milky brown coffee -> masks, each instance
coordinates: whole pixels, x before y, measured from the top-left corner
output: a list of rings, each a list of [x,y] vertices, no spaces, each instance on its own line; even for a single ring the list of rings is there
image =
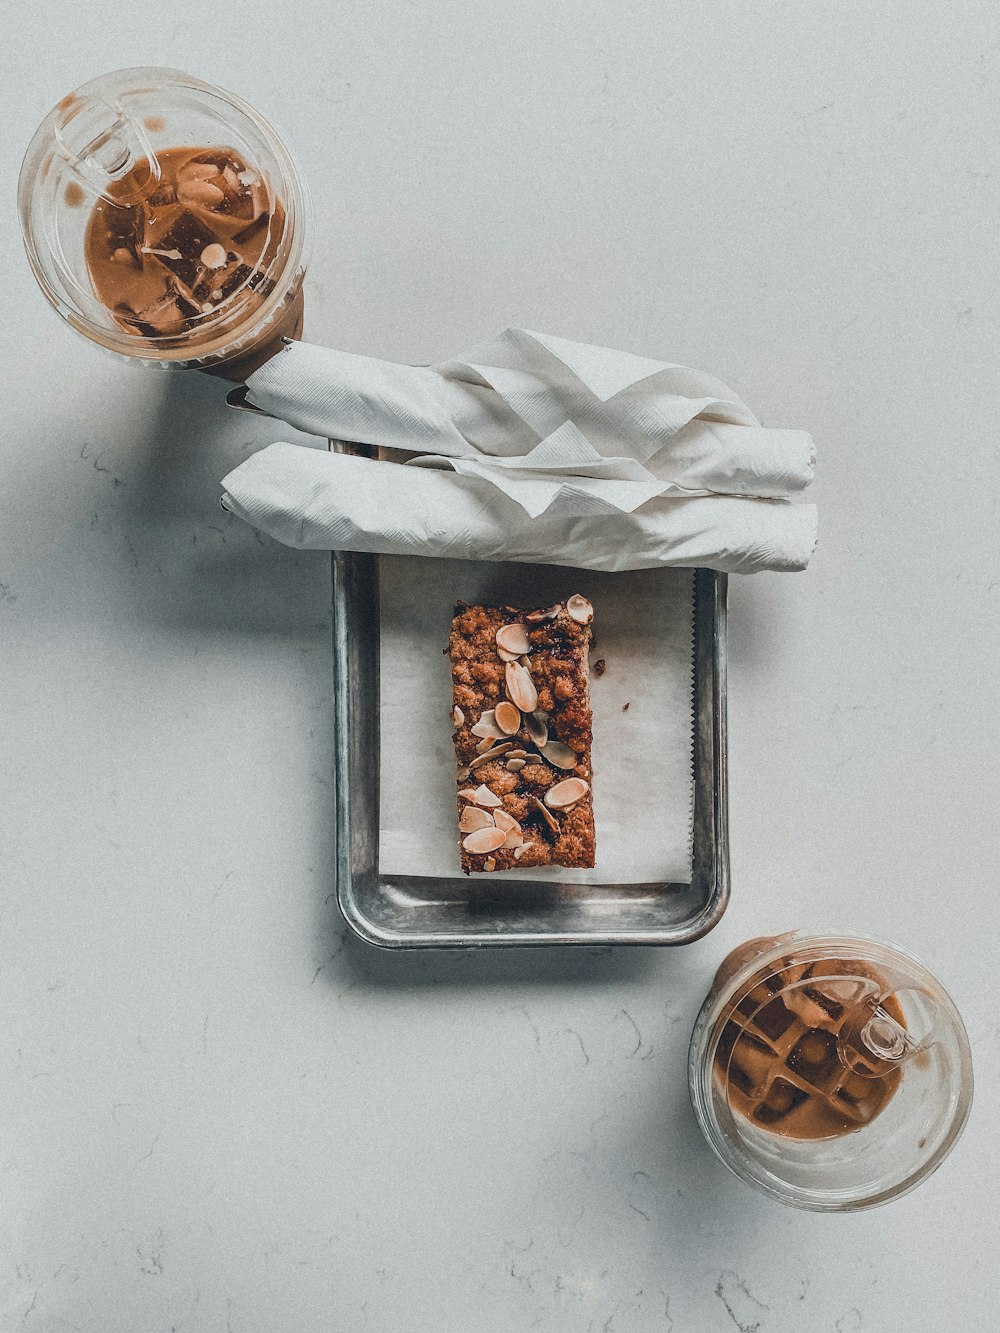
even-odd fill
[[[159,178],[152,190],[135,203],[150,179],[150,162],[144,158],[107,190],[111,200],[99,199],[86,229],[85,256],[94,291],[122,328],[138,338],[155,339],[160,346],[182,341],[194,351],[201,342],[213,342],[244,323],[274,289],[269,270],[275,258],[285,222],[282,201],[270,196],[266,181],[231,148],[179,147],[157,151]]]
[[[855,1044],[859,1008],[848,997],[858,978],[869,978],[878,992],[888,989],[869,965],[848,959],[799,964],[787,959],[787,965],[778,964],[728,1010],[715,1055],[715,1076],[732,1110],[762,1130],[791,1139],[826,1139],[849,1133],[873,1121],[894,1094],[902,1077],[899,1065],[882,1062]],[[754,952],[769,941],[752,941],[740,950],[740,958],[722,963],[716,985],[722,986]],[[881,1011],[905,1028],[905,1019],[897,1001],[890,995],[881,999]]]

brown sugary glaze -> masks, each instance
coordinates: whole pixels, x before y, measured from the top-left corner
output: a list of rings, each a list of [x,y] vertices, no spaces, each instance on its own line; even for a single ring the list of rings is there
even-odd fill
[[[85,236],[85,257],[95,293],[123,329],[139,338],[156,338],[160,347],[182,343],[196,354],[199,342],[213,342],[244,323],[274,289],[267,271],[275,259],[284,228],[284,210],[280,199],[269,200],[267,183],[231,148],[177,147],[156,154],[161,176],[151,192],[138,203],[124,201],[141,196],[150,176],[150,162],[144,158],[108,189],[116,204],[99,198],[92,212]]]
[[[452,664],[456,756],[458,764],[459,816],[472,803],[460,794],[484,786],[499,799],[499,805],[483,807],[491,816],[498,809],[518,826],[521,843],[477,854],[466,849],[462,832],[462,871],[497,871],[553,864],[581,868],[594,866],[595,848],[591,758],[592,722],[589,695],[590,624],[573,619],[562,602],[557,609],[526,610],[507,606],[473,606],[457,603],[448,649]],[[532,739],[528,712],[521,713],[517,731],[496,738],[494,744],[525,752],[523,764],[517,757],[510,768],[508,750],[466,773],[479,757],[476,746],[485,739],[472,730],[488,712],[511,700],[505,661],[499,656],[497,634],[501,627],[523,625],[528,641],[528,672],[537,694],[537,709],[544,713],[548,743],[557,742],[573,753],[561,757],[573,767],[556,767],[542,756],[545,748]],[[548,820],[541,809],[557,784],[579,778],[585,789],[580,799],[567,808],[550,809]],[[531,620],[554,611],[551,618]]]
[[[715,1057],[715,1076],[731,1107],[758,1127],[780,1136],[803,1140],[827,1139],[852,1132],[873,1121],[896,1091],[901,1077],[900,1067],[868,1058],[853,1045],[850,1065],[842,1059],[838,1038],[852,1038],[857,1027],[857,1004],[848,1003],[844,978],[867,978],[883,993],[888,989],[872,966],[859,961],[837,959],[798,965],[789,960],[759,983],[723,1016],[724,1026]],[[742,960],[727,972],[728,959],[720,969],[720,976],[730,976],[768,941],[755,940],[741,947]],[[895,998],[889,995],[879,1001],[880,1009],[905,1028],[904,1014]]]

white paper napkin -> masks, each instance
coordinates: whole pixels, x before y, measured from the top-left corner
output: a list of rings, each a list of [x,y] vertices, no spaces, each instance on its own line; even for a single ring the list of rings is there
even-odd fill
[[[253,455],[224,479],[223,506],[278,540],[293,547],[563,565],[611,572],[660,566],[703,566],[740,574],[765,570],[796,571],[805,567],[816,540],[815,506],[726,496],[654,500],[632,512],[579,517],[550,512],[531,520],[520,506],[480,479],[336,454],[278,442]]]
[[[812,479],[815,452],[805,432],[764,428],[732,390],[710,377],[682,367],[511,328],[460,358],[432,368],[405,366],[301,344],[288,347],[248,379],[249,401],[304,431],[396,451],[406,464],[336,457],[288,445],[271,446],[226,477],[224,505],[275,537],[296,546],[570,564],[604,570],[699,564],[732,571],[804,569],[816,541],[816,507],[787,503]]]

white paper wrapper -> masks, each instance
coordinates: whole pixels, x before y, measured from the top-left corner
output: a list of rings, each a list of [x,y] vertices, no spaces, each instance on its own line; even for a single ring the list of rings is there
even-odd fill
[[[724,496],[657,499],[630,513],[613,510],[585,516],[564,513],[559,500],[538,518],[528,517],[522,506],[480,478],[341,455],[279,442],[255,454],[223,480],[223,506],[285,544],[306,549],[334,549],[391,554],[556,564],[611,572],[664,566],[703,566],[729,572],[794,571],[805,568],[816,542],[816,507],[777,500]]]
[[[437,367],[413,367],[302,344],[291,344],[248,379],[249,400],[257,407],[299,428],[334,439],[366,443],[423,456],[412,461],[446,468],[487,481],[535,518],[555,506],[563,517],[632,511],[656,497],[723,494],[785,499],[800,492],[812,479],[815,459],[811,438],[802,431],[763,428],[741,398],[715,378],[680,366],[519,329],[509,329],[479,347]]]
[[[579,591],[594,603],[595,654],[607,662],[605,675],[592,677],[594,800],[598,863],[591,872],[550,867],[517,871],[517,878],[627,884],[689,880],[691,864],[692,767],[692,574],[684,570],[648,571],[616,576],[447,560],[425,561],[387,559],[382,562],[380,867],[385,873],[453,877],[460,873],[458,842],[450,658],[444,653],[456,600],[543,607]],[[503,874],[484,877],[502,883]]]
[[[519,329],[509,329],[471,352],[435,367],[408,366],[292,343],[249,378],[247,401],[307,432],[379,447],[379,463],[321,459],[312,451],[277,445],[250,459],[225,479],[225,505],[279,540],[297,546],[488,560],[541,561],[609,571],[698,564],[733,572],[804,569],[816,541],[816,508],[788,503],[812,480],[815,460],[811,438],[802,431],[764,428],[734,392],[714,378],[687,368]]]

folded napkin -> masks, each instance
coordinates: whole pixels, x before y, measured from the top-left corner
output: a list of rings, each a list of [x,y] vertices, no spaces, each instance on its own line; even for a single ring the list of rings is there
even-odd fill
[[[224,478],[224,505],[283,542],[296,546],[563,564],[611,571],[665,565],[702,565],[732,571],[804,569],[816,541],[816,507],[788,502],[812,480],[815,459],[811,438],[802,431],[765,429],[733,391],[711,377],[682,367],[511,328],[463,357],[432,368],[400,365],[297,343],[291,344],[247,380],[249,402],[299,429],[336,439],[377,445],[405,462],[368,460],[283,444],[265,449]]]
[[[803,569],[816,541],[815,507],[726,496],[652,500],[630,513],[611,512],[576,518],[550,512],[531,519],[520,506],[479,479],[350,456],[278,442],[252,456],[224,479],[223,506],[286,545],[306,549],[330,549],[481,560],[507,560],[614,571],[666,566],[704,566],[732,572]]]

